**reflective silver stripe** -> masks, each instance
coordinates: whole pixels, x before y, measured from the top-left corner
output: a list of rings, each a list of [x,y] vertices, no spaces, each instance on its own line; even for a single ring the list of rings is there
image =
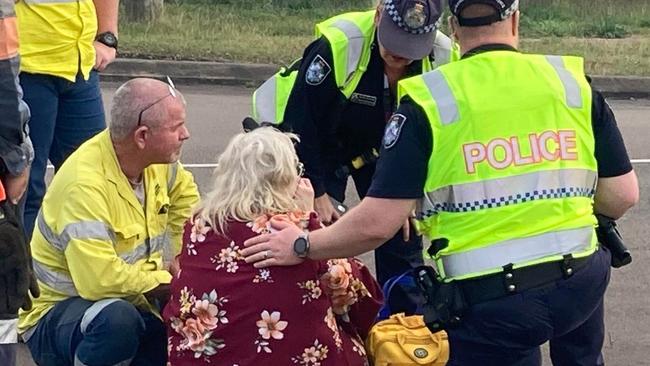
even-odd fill
[[[572,73],[565,68],[564,61],[561,56],[546,56],[547,61],[553,66],[565,89],[566,101],[567,105],[572,108],[582,108],[582,101],[581,90],[579,85]]]
[[[135,249],[130,252],[120,254],[120,258],[122,258],[126,263],[130,264],[134,264],[139,260],[147,258],[150,253],[152,254],[157,252],[164,251],[166,247],[170,246],[170,240],[169,236],[166,231],[165,233],[155,237],[149,239],[149,245],[146,241],[138,245]]]
[[[110,299],[105,299],[95,302],[89,307],[85,311],[80,324],[80,329],[81,333],[85,335],[87,328],[91,322],[95,319],[100,312],[113,303],[120,301],[125,301],[118,298],[112,298]]]
[[[64,250],[63,246],[59,241],[58,237],[50,228],[45,222],[43,215],[42,209],[40,209],[37,216],[36,222],[39,230],[41,234],[45,239],[51,245],[57,249],[62,252]]]
[[[17,335],[17,329],[18,319],[2,319],[0,322],[0,347],[9,344],[13,344],[17,343],[18,339]]]
[[[489,246],[447,256],[441,258],[446,278],[455,277],[497,269],[509,264],[520,264],[551,256],[575,253],[586,250],[590,247],[594,230],[593,226],[588,226],[575,229],[551,232],[531,237],[514,239],[497,243]]]
[[[0,18],[11,18],[16,16],[14,9],[14,3],[13,1],[5,0],[0,0]]]
[[[34,274],[38,281],[63,294],[70,296],[79,296],[71,277],[64,273],[57,272],[51,269],[46,265],[32,258]]]
[[[255,100],[254,104],[257,123],[268,122],[276,124],[279,121],[276,121],[276,101],[277,95],[276,91],[277,75],[275,75],[264,82],[255,92],[254,96]]]
[[[438,70],[434,70],[434,71],[427,73],[422,76],[423,81],[427,86],[432,97],[436,102],[441,122],[444,126],[458,121],[460,118],[457,102],[443,74]]]
[[[346,81],[347,81],[350,75],[357,70],[358,65],[360,61],[365,41],[362,30],[353,22],[345,19],[340,19],[333,23],[331,26],[336,28],[345,34],[348,41],[347,54],[347,58]]]
[[[167,189],[168,195],[172,189],[176,180],[178,169],[178,165],[180,164],[177,160],[177,162],[170,164],[170,169],[169,178],[167,184]]]
[[[447,212],[463,212],[502,206],[541,199],[583,196],[588,197],[592,196],[597,179],[597,172],[585,169],[562,169],[543,171],[501,178],[448,186],[426,193],[418,213],[419,218],[430,216],[442,211]]]
[[[71,239],[90,239],[107,240],[115,243],[115,233],[107,227],[106,224],[100,221],[84,221],[68,224],[60,235],[56,235],[50,227],[45,222],[41,210],[37,217],[37,224],[40,231],[44,238],[54,247],[60,251],[64,252]]]

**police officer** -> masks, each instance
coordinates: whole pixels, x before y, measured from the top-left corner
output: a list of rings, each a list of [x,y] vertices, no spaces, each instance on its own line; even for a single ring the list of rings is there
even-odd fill
[[[430,70],[436,65],[446,63],[453,57],[452,44],[448,37],[436,30],[441,10],[440,0],[383,0],[376,10],[338,15],[317,25],[316,30],[321,36],[306,49],[284,115],[283,128],[288,126],[302,138],[297,150],[315,190],[315,208],[324,224],[329,224],[337,220],[340,215],[330,198],[340,202],[344,201],[348,175],[352,176],[359,196],[364,197],[370,185],[384,128],[396,106],[396,89],[398,80]],[[405,232],[398,233],[375,252],[377,275],[380,283],[422,262],[421,239],[405,224]]]
[[[451,352],[450,365],[541,365],[540,345],[550,340],[551,358],[556,365],[602,365],[601,351],[604,335],[603,298],[609,279],[610,253],[596,242],[594,212],[618,219],[638,201],[638,183],[612,112],[600,94],[592,90],[583,72],[582,58],[522,54],[517,51],[519,16],[517,0],[450,0],[451,25],[460,44],[462,59],[429,73],[400,82],[401,105],[386,129],[376,174],[367,196],[356,209],[331,226],[305,236],[291,228],[249,240],[242,255],[259,267],[293,264],[305,257],[323,259],[357,254],[374,247],[393,233],[408,214],[413,200],[419,200],[417,212],[421,229],[432,241],[432,253],[440,280],[453,285],[464,301],[459,324],[448,329]]]

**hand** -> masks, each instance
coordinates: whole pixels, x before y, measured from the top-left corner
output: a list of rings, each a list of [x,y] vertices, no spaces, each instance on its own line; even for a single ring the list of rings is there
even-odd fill
[[[330,199],[329,195],[325,193],[314,200],[314,207],[319,216],[322,223],[326,225],[329,225],[338,220],[340,217],[339,213],[336,211]]]
[[[107,66],[115,60],[116,56],[116,49],[105,45],[95,40],[94,46],[96,53],[96,61],[94,67],[95,70],[100,71],[104,71]]]
[[[29,249],[22,229],[19,224],[14,207],[6,201],[0,205],[1,216],[0,221],[0,299],[0,316],[15,316],[19,308],[30,310],[32,305],[29,293],[34,297],[40,296],[37,282],[31,269],[31,263]]]
[[[293,224],[285,221],[275,220],[271,218],[271,226],[278,231],[273,233],[260,235],[247,240],[243,243],[246,248],[240,251],[247,263],[254,263],[254,267],[259,268],[263,268],[271,266],[286,266],[295,265],[300,263],[304,260],[296,256],[293,250],[293,242],[304,232]]]
[[[180,271],[180,265],[179,258],[177,255],[173,260],[170,265],[169,271],[172,276],[172,277],[176,277]]]
[[[416,219],[415,218],[415,211],[412,211],[410,215],[405,221],[402,227],[402,232],[403,238],[402,238],[404,242],[408,242],[410,239],[410,227],[416,225],[411,221]]]
[[[158,306],[159,310],[162,310],[168,301],[170,294],[170,284],[160,284],[155,288],[143,294],[150,303]]]
[[[17,205],[20,200],[25,192],[26,191],[29,179],[29,174],[30,170],[28,165],[19,176],[12,176],[7,174],[3,182],[6,193],[8,199],[13,205]]]
[[[294,197],[300,209],[306,212],[314,211],[314,190],[309,179],[305,178],[300,178]]]

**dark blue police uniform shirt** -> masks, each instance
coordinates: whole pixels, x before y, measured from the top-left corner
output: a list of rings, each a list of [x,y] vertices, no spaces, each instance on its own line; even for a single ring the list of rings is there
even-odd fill
[[[384,68],[376,40],[373,42],[369,64],[354,92],[362,96],[356,101],[348,101],[336,85],[334,65],[331,46],[325,37],[314,41],[305,49],[296,80],[286,107],[284,123],[300,136],[301,141],[297,146],[297,152],[306,169],[306,176],[311,179],[317,197],[325,193],[325,181],[332,178],[336,169],[363,153],[380,146],[387,118],[394,112],[395,98],[384,98]],[[407,68],[406,77],[419,74],[421,69],[421,61],[415,61]],[[319,64],[316,69],[312,68],[312,76],[308,75],[310,68],[315,59]],[[322,75],[319,79],[313,75]],[[321,71],[314,74],[314,70]]]
[[[387,149],[382,148],[372,184],[366,196],[380,198],[407,199],[417,199],[422,197],[427,174],[428,164],[432,149],[432,130],[423,109],[406,96],[401,102],[396,114],[401,114],[406,118],[404,122],[398,137],[393,146]],[[593,91],[592,106],[592,123],[595,141],[595,156],[597,161],[599,177],[613,177],[622,175],[631,171],[632,167],[620,132],[617,126],[614,114],[602,95],[598,91]],[[486,45],[467,52],[462,58],[470,57],[478,53],[494,50],[516,50],[508,45]]]

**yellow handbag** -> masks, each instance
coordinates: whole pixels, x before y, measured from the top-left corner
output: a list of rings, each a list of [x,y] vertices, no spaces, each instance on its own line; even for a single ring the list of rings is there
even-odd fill
[[[441,366],[447,363],[450,353],[447,333],[443,331],[432,333],[427,328],[421,315],[405,316],[404,313],[391,315],[388,319],[376,323],[370,331],[366,343],[366,348],[370,362],[375,366],[401,366],[414,365]]]

